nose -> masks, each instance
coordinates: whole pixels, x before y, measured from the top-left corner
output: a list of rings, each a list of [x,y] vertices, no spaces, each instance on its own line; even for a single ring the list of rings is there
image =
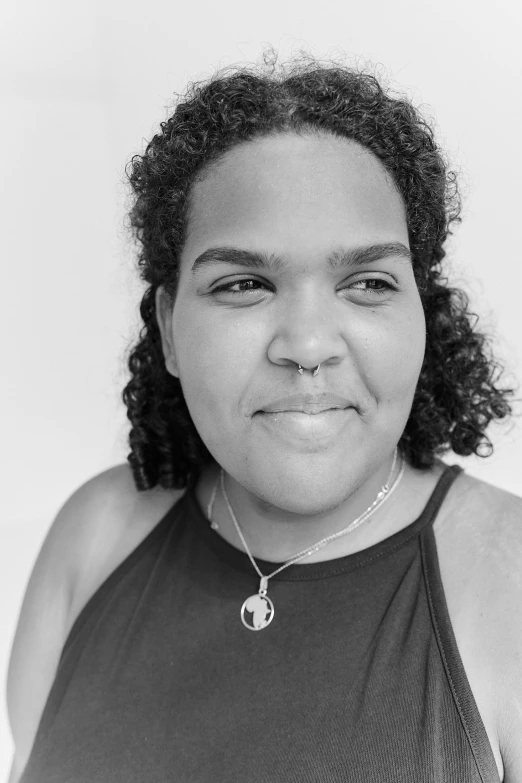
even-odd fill
[[[274,330],[268,349],[268,358],[275,364],[292,366],[296,370],[300,366],[306,370],[314,371],[317,366],[339,364],[348,354],[348,346],[343,335],[344,318],[336,302],[332,303],[316,292],[305,299],[301,296],[300,300],[282,303],[281,308],[274,320]]]

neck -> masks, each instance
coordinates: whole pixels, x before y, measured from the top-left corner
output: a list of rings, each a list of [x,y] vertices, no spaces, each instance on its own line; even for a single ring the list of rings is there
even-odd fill
[[[320,514],[306,516],[293,514],[261,500],[226,473],[224,474],[226,493],[239,526],[254,558],[282,564],[301,550],[312,546],[325,537],[339,532],[360,516],[375,500],[379,491],[388,478],[393,459],[391,455],[374,473],[339,505]],[[318,551],[300,561],[304,564],[337,558],[366,548],[382,540],[411,522],[419,515],[436,479],[430,471],[416,471],[406,464],[404,474],[393,494],[368,518],[352,531],[330,542]],[[217,533],[236,548],[244,552],[246,550],[236,529],[221,489],[219,465],[214,464],[202,474],[195,491],[202,509],[206,512],[216,483],[217,489],[211,513],[211,521],[217,528]],[[389,485],[395,480],[400,468],[400,461],[398,458]],[[423,483],[428,494],[421,492]]]

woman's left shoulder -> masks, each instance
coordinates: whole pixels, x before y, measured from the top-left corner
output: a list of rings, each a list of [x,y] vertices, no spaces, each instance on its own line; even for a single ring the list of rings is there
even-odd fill
[[[482,672],[489,670],[494,693],[492,709],[505,771],[504,781],[522,780],[522,497],[462,472],[453,483],[447,497],[439,537],[447,554],[454,547],[453,555],[448,558],[454,574],[458,571],[458,586],[461,599],[457,600],[468,619],[462,621],[469,631],[469,640],[475,649],[473,656],[488,661]]]
[[[484,589],[488,590],[488,601],[495,612],[505,620],[507,612],[512,611],[511,624],[520,626],[520,639],[522,643],[522,612],[518,610],[522,605],[522,497],[463,472],[453,482],[441,511],[439,539],[447,542],[469,567],[469,575],[479,579],[482,586],[480,593],[484,598]]]
[[[469,532],[473,539],[483,544],[488,543],[487,551],[491,557],[500,558],[509,552],[508,546],[510,542],[515,547],[522,546],[522,497],[473,476],[463,470],[455,479],[448,493],[447,501],[444,505],[441,523],[446,527],[455,525],[461,530]]]

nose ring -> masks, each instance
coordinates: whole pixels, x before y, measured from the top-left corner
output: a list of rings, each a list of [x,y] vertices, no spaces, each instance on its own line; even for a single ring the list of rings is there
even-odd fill
[[[318,373],[321,365],[319,364],[316,368],[313,373],[313,377],[315,377]],[[301,365],[299,363],[298,366],[298,370],[299,374],[303,375],[303,369]]]

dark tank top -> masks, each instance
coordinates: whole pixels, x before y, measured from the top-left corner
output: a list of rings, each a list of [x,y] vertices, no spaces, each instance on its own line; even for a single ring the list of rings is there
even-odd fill
[[[449,618],[438,565],[433,522],[445,494],[461,468],[447,466],[419,519],[376,545],[338,559],[290,566],[268,581],[275,612],[272,623],[258,632],[246,629],[239,614],[244,600],[258,590],[259,582],[247,555],[230,545],[211,528],[191,485],[153,530],[99,588],[79,615],[67,639],[21,783],[406,783],[499,783],[499,778],[490,744],[462,665]],[[270,574],[279,564],[257,561],[262,572]]]

